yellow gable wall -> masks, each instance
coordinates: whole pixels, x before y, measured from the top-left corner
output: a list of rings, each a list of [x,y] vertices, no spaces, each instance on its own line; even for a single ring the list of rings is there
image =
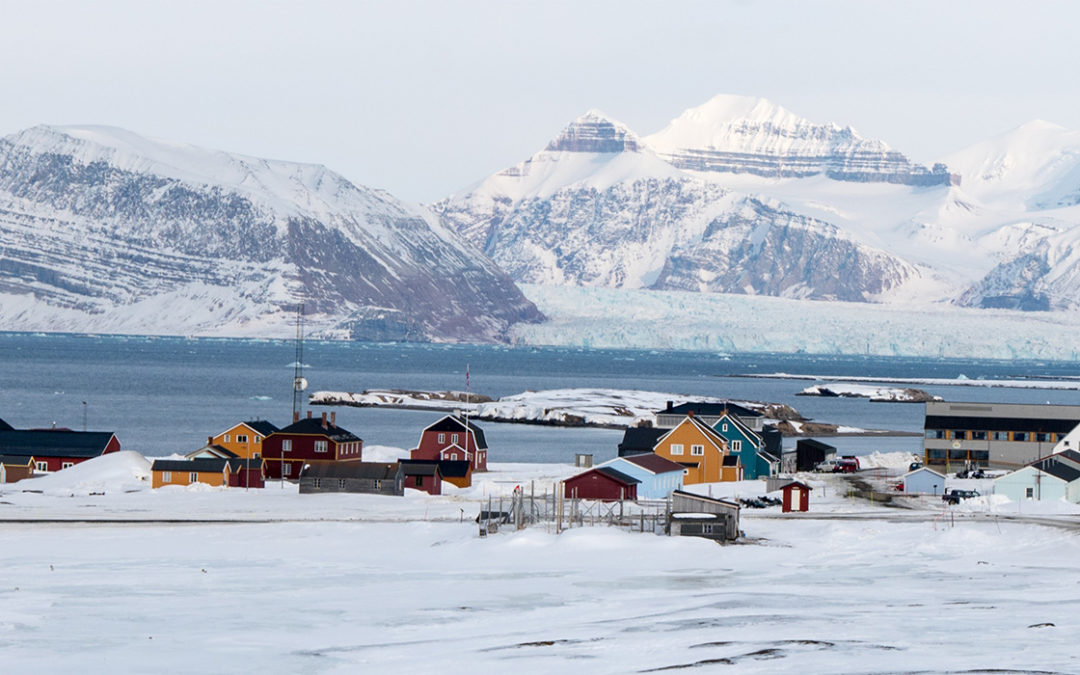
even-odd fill
[[[719,482],[723,479],[722,470],[723,455],[726,450],[726,443],[723,447],[723,451],[718,450],[714,442],[707,437],[705,433],[687,420],[683,422],[662,439],[654,449],[654,453],[676,462],[698,462],[698,468],[688,467],[688,472],[684,478],[684,484]],[[695,456],[691,454],[691,445],[704,445],[704,456]],[[670,446],[680,444],[684,447],[681,455],[672,454]]]
[[[212,438],[212,444],[219,445],[243,458],[251,458],[257,456],[262,456],[262,436],[245,425],[241,423]],[[246,436],[247,441],[243,443],[237,441],[237,435]],[[260,439],[259,443],[254,442],[256,438]]]

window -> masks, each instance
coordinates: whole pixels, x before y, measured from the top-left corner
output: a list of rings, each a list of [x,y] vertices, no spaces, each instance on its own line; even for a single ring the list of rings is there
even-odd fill
[[[955,440],[966,440],[966,432],[962,430],[953,430],[951,433],[951,438]]]
[[[164,483],[168,483],[172,481],[172,476],[171,472],[167,471],[166,471],[162,473],[162,480]]]
[[[339,479],[339,488],[343,490],[346,488],[346,479]]]
[[[1031,499],[1034,497],[1034,491],[1033,487],[1027,487],[1026,490],[1026,498]]]
[[[713,532],[713,525],[711,524],[703,524],[702,527],[702,533],[705,534],[712,534]]]
[[[1013,436],[1012,441],[1028,441],[1028,432],[1013,432]]]
[[[312,487],[315,488],[320,488],[321,486],[321,479],[315,477],[312,481]]]
[[[691,445],[691,455],[698,456],[703,456],[704,452],[704,445]]]
[[[1033,435],[1035,436],[1034,440],[1037,442],[1041,442],[1045,443],[1050,441],[1050,434],[1048,433],[1038,432]]]
[[[325,440],[322,441],[314,441],[314,451],[317,453],[323,453],[327,452],[327,448],[328,444]]]
[[[987,436],[987,432],[983,431],[971,431],[971,440],[986,440]]]
[[[260,453],[256,452],[252,455],[253,460],[254,459],[259,459],[260,457]]]
[[[451,442],[456,445],[459,441],[459,434],[455,433],[451,435]]]
[[[728,430],[728,422],[727,424],[726,422],[722,424],[722,430],[723,432],[727,432]]]
[[[925,438],[930,439],[943,439],[945,435],[943,430],[927,429],[925,432]]]
[[[378,490],[382,489],[382,481],[380,480],[376,480],[374,481],[375,485],[374,486],[375,490]]]
[[[1005,431],[995,431],[992,435],[992,440],[999,441],[1009,441],[1009,432]]]
[[[261,443],[262,438],[260,436],[256,435],[255,437],[254,435],[254,443],[258,444]]]
[[[291,439],[282,440],[281,447],[283,453],[287,452],[291,452],[291,448],[292,444]]]
[[[671,444],[670,451],[672,455],[683,455],[684,449],[683,444]]]
[[[445,433],[439,433],[437,437],[437,442],[441,444],[446,442],[445,441]]]
[[[62,462],[61,469],[66,469],[75,465],[73,462]]]
[[[416,476],[416,486],[419,487],[423,487],[424,483],[424,476],[420,475]]]
[[[291,463],[282,463],[282,475],[287,476],[291,475]]]
[[[236,442],[239,443],[247,443],[248,439],[247,435],[237,435],[236,438]]]
[[[48,471],[48,465],[46,461],[35,461],[35,469],[38,471]]]
[[[190,472],[189,475],[189,481],[190,483],[194,483],[198,482],[198,473],[196,472]]]
[[[230,434],[225,434],[224,437],[224,441],[225,443],[229,443],[230,441]]]
[[[737,452],[741,451],[741,440],[731,440],[731,448],[732,452]]]

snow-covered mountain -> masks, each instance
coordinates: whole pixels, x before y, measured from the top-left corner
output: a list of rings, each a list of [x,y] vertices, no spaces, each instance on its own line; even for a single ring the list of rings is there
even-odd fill
[[[641,139],[629,128],[594,111],[578,118],[535,156],[433,206],[445,223],[482,248],[520,283],[702,291],[922,305],[939,303],[1034,310],[1076,308],[1080,287],[1080,134],[1038,121],[942,160],[929,168],[913,162],[881,141],[864,138],[848,126],[811,122],[763,99],[720,95],[678,116],[661,131]]]
[[[310,324],[324,334],[369,339],[500,340],[513,322],[541,319],[539,312],[492,262],[448,230],[424,209],[405,204],[383,191],[357,186],[322,166],[265,160],[150,139],[116,128],[40,126],[0,139],[0,315],[4,329],[287,336],[294,306],[303,301]]]
[[[492,176],[474,188],[432,205],[449,227],[456,229],[500,264],[518,282],[565,285],[717,291],[826,299],[865,300],[887,291],[918,274],[914,266],[872,246],[854,240],[825,220],[792,212],[775,201],[732,191],[717,182],[678,169],[648,148],[626,126],[593,110],[573,121],[541,151],[529,159]]]
[[[765,99],[719,94],[703,105],[686,110],[662,130],[645,138],[645,143],[675,166],[684,169],[725,173],[746,173],[774,178],[805,177],[823,175],[835,180],[863,182],[883,182],[925,186],[949,184],[953,179],[943,164],[931,169],[915,164],[902,154],[891,149],[883,141],[863,138],[854,129],[830,123],[820,124],[803,118]]]

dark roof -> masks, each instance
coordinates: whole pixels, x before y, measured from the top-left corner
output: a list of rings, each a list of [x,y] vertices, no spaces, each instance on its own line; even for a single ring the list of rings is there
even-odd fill
[[[483,430],[477,426],[470,420],[467,422],[462,417],[455,415],[447,415],[425,428],[425,431],[464,431],[466,424],[473,433],[477,448],[483,450],[487,449],[486,439]]]
[[[267,436],[279,430],[277,426],[266,420],[255,420],[253,421],[246,421],[242,423],[246,425],[264,436]]]
[[[671,414],[686,415],[692,412],[696,415],[718,416],[722,414],[725,410],[740,417],[751,418],[763,417],[762,413],[730,402],[689,402],[667,408],[658,412],[658,414]]]
[[[722,466],[739,466],[739,455],[732,453],[730,454],[724,455],[723,460]]]
[[[830,445],[811,438],[804,439],[799,439],[796,443],[796,448],[805,447],[822,450],[828,452],[830,451],[835,452],[836,448]]]
[[[227,464],[231,460],[216,458],[200,458],[191,460],[166,460],[160,459],[154,460],[151,469],[155,471],[196,472],[202,473],[207,472],[223,472]]]
[[[212,451],[222,456],[222,458],[232,458],[239,457],[239,455],[217,444],[210,444],[188,454],[188,456],[205,451]]]
[[[425,476],[432,475],[430,476],[441,475],[440,467],[438,461],[422,460],[399,460],[403,468],[404,475],[409,476],[416,475]]]
[[[42,429],[44,430],[8,430],[0,431],[0,452],[5,454],[30,455],[37,457],[93,457],[102,455],[114,435],[112,432],[85,432],[65,430]]]
[[[25,466],[30,464],[35,459],[31,456],[13,455],[0,455],[0,464],[15,466]]]
[[[625,429],[623,438],[618,447],[618,452],[620,456],[638,452],[652,453],[660,437],[667,433],[668,429],[649,427],[634,427]]]
[[[243,469],[249,468],[252,470],[260,469],[263,465],[264,459],[260,458],[243,458],[237,457],[224,460],[229,464],[231,472],[236,472]]]
[[[1076,451],[1067,449],[1053,455],[1053,457],[1063,458],[1071,461],[1075,463],[1080,464],[1080,452]]]
[[[924,429],[944,429],[965,430],[1038,432],[1066,434],[1077,427],[1077,419],[1023,418],[945,416],[941,415],[926,415],[924,425]]]
[[[344,461],[310,464],[305,466],[300,477],[329,478],[395,479],[402,466],[398,463]]]
[[[682,490],[674,490],[672,495],[676,495],[710,503],[718,504],[730,507],[740,508],[737,503],[721,499],[706,496],[692,493]]]
[[[1071,482],[1080,477],[1080,469],[1060,461],[1051,456],[1038,461],[1032,465],[1041,470],[1066,482]]]
[[[361,441],[361,439],[342,427],[332,425],[327,421],[325,429],[321,418],[310,417],[302,419],[284,428],[278,430],[273,433],[285,434],[323,435],[336,442],[346,442]]]
[[[809,491],[812,491],[812,487],[800,481],[792,481],[785,484],[777,489],[783,490],[787,489],[791,487],[796,486],[803,488]]]
[[[0,419],[0,431],[9,431],[14,429],[13,427],[2,419]]]
[[[467,460],[438,460],[441,475],[445,478],[467,477],[472,467],[471,462]]]
[[[655,474],[671,472],[683,472],[683,467],[677,463],[654,453],[648,453],[629,456],[622,458],[626,461],[641,467]]]
[[[641,481],[617,470],[606,466],[601,466],[592,469],[626,485],[632,485],[639,484]]]

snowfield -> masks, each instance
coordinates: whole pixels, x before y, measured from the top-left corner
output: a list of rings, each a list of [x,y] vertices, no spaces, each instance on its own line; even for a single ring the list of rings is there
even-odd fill
[[[813,513],[787,518],[776,508],[742,510],[747,544],[723,546],[705,540],[636,534],[604,527],[573,528],[559,535],[543,525],[481,537],[471,520],[485,495],[508,494],[516,483],[550,481],[576,472],[570,465],[500,465],[470,489],[442,496],[297,495],[295,485],[248,491],[206,488],[126,491],[140,464],[131,456],[111,456],[85,463],[81,470],[4,486],[0,493],[0,560],[6,575],[0,587],[0,661],[5,672],[270,672],[295,673],[413,672],[419,659],[441,673],[647,672],[696,666],[735,666],[738,672],[926,672],[1007,670],[1077,672],[1076,562],[1080,545],[1071,520],[1048,520],[1055,528],[973,514],[974,503],[949,517],[939,501],[923,510],[886,509],[844,496],[839,476],[811,476]],[[699,487],[718,496],[750,496],[765,489],[761,480]],[[62,494],[63,486],[88,485],[96,472],[105,494]],[[130,521],[189,517],[188,524]],[[904,457],[880,456],[880,466],[898,464]],[[40,493],[17,492],[34,484],[51,486]],[[70,522],[95,517],[129,522]],[[273,522],[212,522],[215,518]]]

